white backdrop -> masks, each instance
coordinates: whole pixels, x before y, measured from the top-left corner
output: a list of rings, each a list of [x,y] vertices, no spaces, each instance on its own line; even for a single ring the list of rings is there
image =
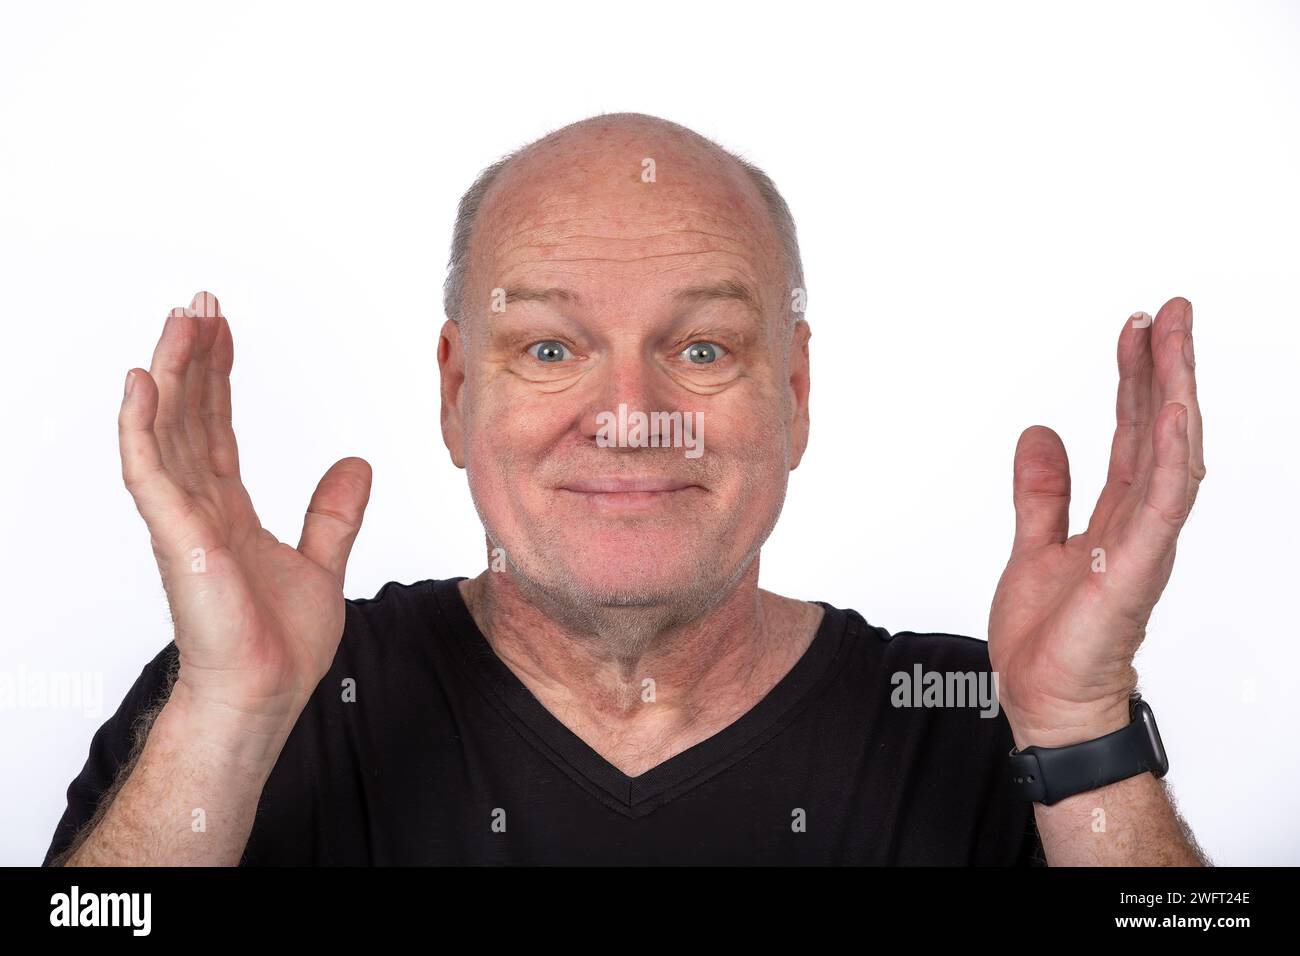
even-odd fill
[[[1116,337],[1129,314],[1183,294],[1194,303],[1208,474],[1137,667],[1167,744],[1178,805],[1216,863],[1300,863],[1299,772],[1292,714],[1300,656],[1293,606],[1297,575],[1297,264],[1300,260],[1300,4],[951,5],[522,3],[276,7],[227,2],[216,4],[13,4],[0,13],[0,308],[7,366],[0,382],[7,452],[0,473],[0,578],[6,590],[0,663],[10,687],[51,686],[60,675],[86,674],[82,705],[10,693],[0,705],[0,865],[40,862],[93,733],[171,633],[146,531],[120,481],[115,422],[126,369],[147,365],[166,312],[203,288],[217,293],[235,334],[234,413],[246,480],[265,525],[295,543],[314,482],[337,457],[363,455],[375,468],[372,502],[349,568],[348,596],[372,596],[384,582],[478,573],[483,540],[462,472],[452,467],[439,436],[435,347],[454,204],[480,168],[527,140],[592,113],[635,109],[684,123],[765,167],[785,193],[800,227],[813,332],[812,443],[763,558],[763,587],[853,608],[889,630],[939,630],[985,637],[989,602],[1012,540],[1011,457],[1021,429],[1041,422],[1063,435],[1074,470],[1073,532],[1084,526],[1105,474],[1114,410]]]

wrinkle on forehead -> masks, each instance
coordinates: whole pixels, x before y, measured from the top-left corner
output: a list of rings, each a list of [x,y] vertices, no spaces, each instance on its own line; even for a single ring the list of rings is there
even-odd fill
[[[506,271],[523,260],[570,261],[586,259],[613,262],[634,262],[647,259],[714,253],[730,254],[747,260],[752,257],[753,247],[739,231],[728,234],[689,228],[663,229],[659,223],[625,223],[616,228],[606,226],[602,232],[570,231],[583,226],[560,222],[540,224],[503,234],[491,254],[498,272]],[[756,273],[761,269],[761,263],[753,262]]]

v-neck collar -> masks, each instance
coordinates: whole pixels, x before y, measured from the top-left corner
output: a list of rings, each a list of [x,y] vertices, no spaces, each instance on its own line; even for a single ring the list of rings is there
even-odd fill
[[[460,577],[427,583],[447,628],[441,629],[445,638],[456,645],[468,672],[501,714],[526,740],[580,786],[614,810],[633,818],[643,816],[745,758],[787,726],[814,696],[819,684],[834,677],[847,625],[847,612],[820,601],[825,613],[811,643],[794,665],[753,707],[719,732],[658,764],[637,777],[629,776],[614,766],[551,713],[497,655],[474,620],[458,588]]]

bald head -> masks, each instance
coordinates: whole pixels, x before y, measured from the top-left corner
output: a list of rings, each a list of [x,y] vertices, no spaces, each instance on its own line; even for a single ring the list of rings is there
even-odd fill
[[[567,205],[575,215],[562,217],[572,226],[582,222],[585,209],[593,242],[605,235],[617,247],[618,230],[601,230],[598,196],[606,201],[604,208],[625,209],[633,216],[675,204],[725,218],[734,232],[747,231],[755,258],[778,260],[762,277],[775,285],[770,296],[789,307],[792,290],[805,288],[795,226],[790,210],[771,179],[761,169],[682,125],[642,113],[602,114],[570,124],[516,150],[484,170],[459,202],[444,290],[444,308],[448,318],[458,321],[475,310],[467,308],[471,268],[477,248],[498,243],[501,233],[547,219],[556,220],[555,211]]]

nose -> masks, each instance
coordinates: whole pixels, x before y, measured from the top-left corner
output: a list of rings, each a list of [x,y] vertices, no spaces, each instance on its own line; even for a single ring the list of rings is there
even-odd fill
[[[643,432],[647,440],[656,435],[661,419],[651,412],[676,410],[673,384],[664,371],[656,367],[652,358],[632,349],[609,353],[603,368],[597,371],[597,379],[582,417],[582,434],[587,440],[604,444],[611,434],[610,423],[627,422],[629,417],[638,412],[648,416],[649,423]],[[618,426],[614,425],[614,434],[618,434]]]

